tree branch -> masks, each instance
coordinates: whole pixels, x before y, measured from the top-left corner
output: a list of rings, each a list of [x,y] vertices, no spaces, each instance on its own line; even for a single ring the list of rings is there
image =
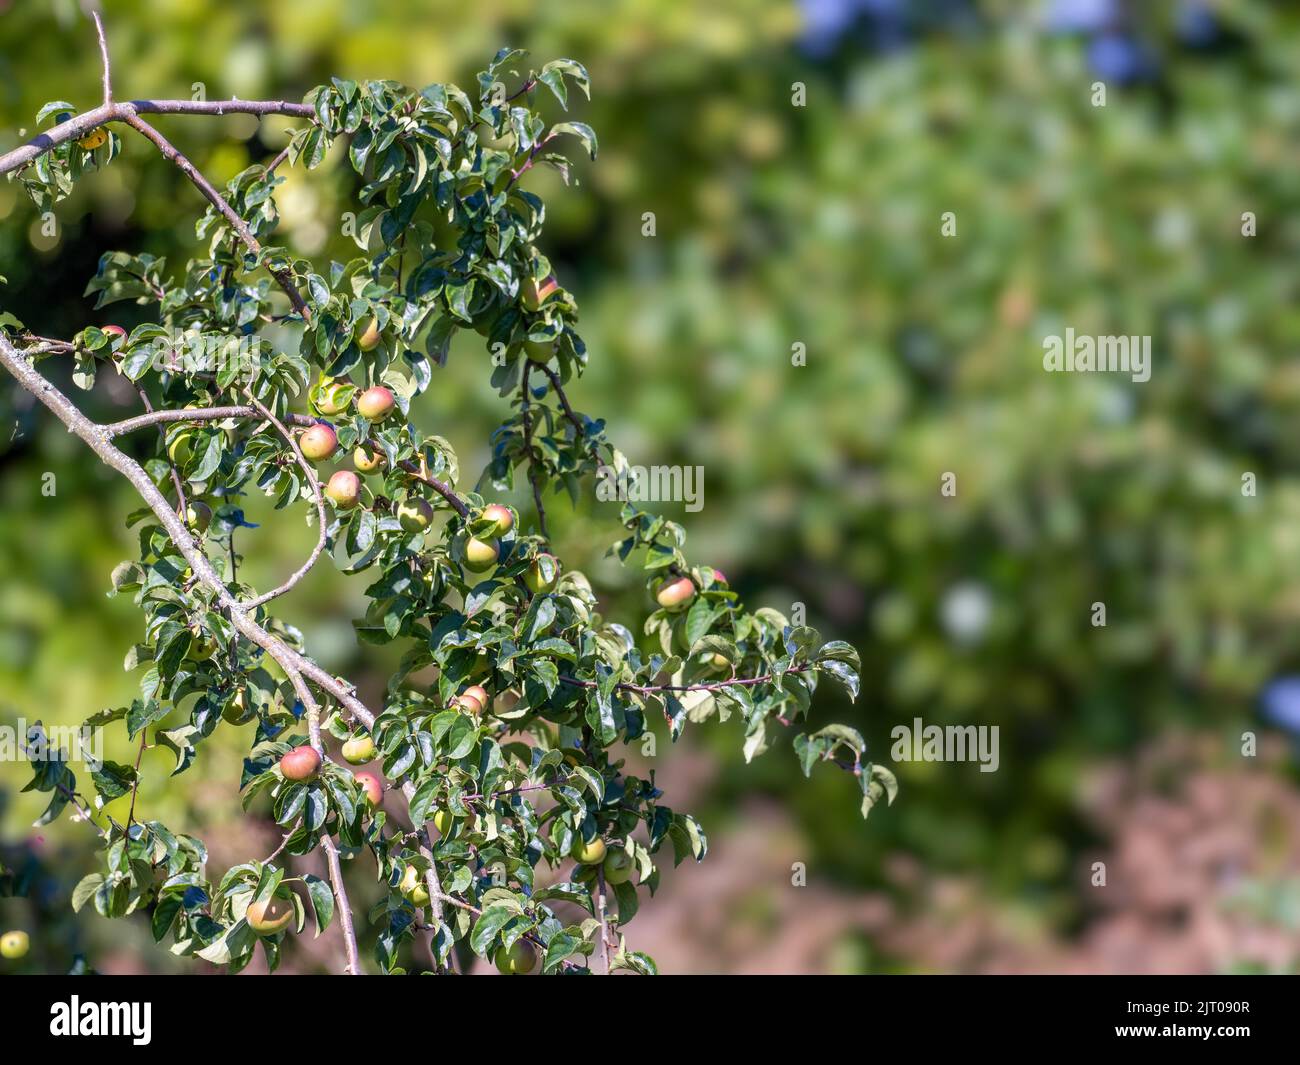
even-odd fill
[[[103,103],[106,107],[112,105],[111,72],[109,52],[105,32],[99,11],[93,11],[92,16],[95,26],[102,63]]]

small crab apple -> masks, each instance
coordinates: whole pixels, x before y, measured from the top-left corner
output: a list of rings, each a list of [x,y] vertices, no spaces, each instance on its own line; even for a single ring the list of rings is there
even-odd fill
[[[407,866],[399,887],[400,892],[418,908],[428,904],[430,897],[425,881],[415,866]]]
[[[356,469],[363,473],[369,473],[381,468],[385,462],[385,454],[377,448],[372,450],[364,446],[358,446],[353,453],[353,459]]]
[[[333,427],[325,423],[317,423],[309,428],[302,434],[299,443],[303,456],[312,462],[324,461],[333,457],[339,446],[336,432]]]
[[[553,357],[555,349],[555,340],[537,341],[527,338],[524,343],[524,350],[529,360],[540,365],[545,365]]]
[[[331,379],[322,378],[316,390],[315,409],[321,414],[327,416],[334,416],[344,413],[347,407],[346,399],[347,385],[342,382]]]
[[[696,597],[696,587],[687,576],[666,582],[660,586],[656,593],[656,600],[660,606],[667,610],[672,611],[684,608]]]
[[[468,687],[461,693],[457,700],[462,705],[470,704],[465,707],[475,713],[481,713],[491,700],[487,691],[481,686],[476,684]]]
[[[246,723],[256,716],[256,712],[251,706],[246,689],[241,688],[234,694],[223,708],[222,713],[222,719],[231,725],[241,725]]]
[[[377,774],[369,771],[361,771],[354,774],[354,778],[365,794],[367,799],[371,806],[378,807],[382,802],[384,791],[383,783]]]
[[[451,830],[456,820],[461,819],[469,826],[473,826],[476,819],[472,811],[465,815],[453,815],[449,809],[440,808],[434,812],[431,820],[433,825],[441,835],[446,836]]]
[[[302,745],[291,750],[282,756],[279,763],[282,774],[288,781],[305,781],[315,777],[321,765],[321,757],[312,746]]]
[[[493,503],[485,507],[482,512],[482,518],[493,523],[491,527],[485,530],[485,535],[493,537],[499,537],[510,531],[514,523],[513,513],[504,505]]]
[[[347,510],[356,506],[360,498],[361,484],[359,477],[353,471],[339,470],[332,475],[327,483],[325,491],[326,496],[341,510]]]
[[[559,574],[559,563],[556,557],[548,553],[542,552],[535,558],[523,575],[523,581],[530,592],[535,595],[549,592],[557,585]]]
[[[363,764],[373,760],[376,753],[376,747],[372,738],[365,734],[356,734],[343,743],[341,750],[342,756],[349,764],[356,765]]]
[[[193,500],[187,506],[187,522],[201,534],[205,534],[210,526],[213,513],[210,506],[201,500]]]
[[[585,841],[579,836],[575,841],[570,851],[571,857],[581,864],[594,866],[603,862],[606,856],[607,848],[604,840],[598,837],[590,841]]]
[[[397,507],[396,515],[403,530],[408,533],[424,532],[432,522],[434,517],[434,509],[428,501],[419,497],[409,497]]]
[[[605,857],[602,865],[605,883],[616,886],[625,883],[632,878],[634,870],[634,862],[632,856],[624,849],[620,848],[610,851]]]
[[[273,935],[287,928],[294,916],[294,908],[288,900],[276,898],[263,902],[253,902],[248,906],[245,916],[248,926],[260,935]]]
[[[30,946],[30,938],[27,932],[20,930],[11,930],[0,935],[0,956],[10,960],[20,959],[28,953]]]
[[[358,413],[369,421],[376,422],[386,419],[396,409],[396,401],[392,391],[383,386],[374,386],[359,394],[356,400],[356,406]]]
[[[508,948],[502,947],[496,952],[494,960],[498,971],[504,975],[525,975],[531,972],[535,967],[537,959],[536,952],[530,944],[521,938],[517,940]]]
[[[489,540],[485,541],[472,536],[465,544],[465,566],[473,572],[483,572],[495,565],[499,557],[499,548],[495,541]]]
[[[377,318],[372,317],[366,328],[358,339],[358,346],[364,351],[369,351],[377,347],[381,339],[381,332]]]

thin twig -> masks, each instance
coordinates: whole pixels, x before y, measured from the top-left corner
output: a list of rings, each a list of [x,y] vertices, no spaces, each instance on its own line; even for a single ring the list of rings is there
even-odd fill
[[[530,407],[530,383],[531,369],[534,364],[530,360],[526,360],[522,376],[521,397],[521,415],[523,426],[524,457],[528,465],[528,476],[538,517],[539,530],[543,538],[550,541],[542,495],[542,489],[539,481],[537,466],[532,450],[533,423]]]
[[[103,104],[107,107],[112,106],[111,70],[109,52],[105,33],[99,11],[93,11],[92,16],[95,26],[102,63]]]

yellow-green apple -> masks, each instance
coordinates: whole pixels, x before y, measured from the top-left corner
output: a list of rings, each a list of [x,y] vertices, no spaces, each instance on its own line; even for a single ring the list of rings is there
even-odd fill
[[[536,557],[525,572],[523,578],[526,587],[534,594],[541,594],[549,592],[557,585],[559,574],[559,563],[556,557],[548,553],[543,552]]]
[[[494,503],[485,507],[482,512],[482,518],[494,523],[485,530],[485,535],[493,537],[499,537],[510,531],[514,523],[513,513],[503,505]]]
[[[341,749],[342,755],[349,764],[356,765],[363,764],[373,760],[377,751],[373,739],[368,735],[361,733],[352,736],[344,742]]]
[[[0,936],[0,956],[12,960],[20,959],[28,953],[30,946],[30,939],[27,932],[20,930],[10,930]]]
[[[434,509],[428,501],[419,497],[409,497],[398,506],[396,514],[402,529],[408,533],[424,532],[432,522],[434,515]]]
[[[381,333],[377,319],[372,317],[366,328],[358,339],[358,346],[364,351],[369,351],[377,347],[381,339]]]
[[[484,572],[495,565],[499,556],[499,549],[496,543],[490,540],[485,541],[472,536],[465,544],[465,566],[473,572]]]
[[[285,929],[293,919],[294,910],[290,901],[283,899],[273,898],[264,902],[253,902],[248,906],[245,916],[248,926],[260,935],[273,935]]]
[[[611,885],[617,885],[625,883],[632,878],[634,870],[634,858],[624,849],[620,848],[610,851],[605,857],[602,868],[605,882]]]
[[[597,838],[590,841],[585,841],[579,836],[575,841],[571,850],[571,857],[581,864],[588,865],[596,865],[602,863],[606,856],[607,848],[603,839]]]
[[[336,380],[322,378],[316,389],[315,409],[321,414],[327,416],[333,416],[343,413],[346,409],[346,399],[347,385]]]
[[[531,972],[536,964],[536,952],[530,944],[521,938],[515,941],[508,949],[504,947],[499,948],[495,955],[495,963],[499,972],[504,975],[525,975]]]
[[[382,467],[385,462],[385,454],[377,448],[372,450],[360,445],[353,451],[353,460],[357,470],[363,473],[370,473]]]
[[[213,514],[210,505],[200,500],[196,500],[189,503],[187,507],[187,520],[190,525],[198,530],[200,534],[206,533],[210,525]]]
[[[418,908],[428,904],[430,897],[424,878],[414,866],[407,866],[399,888],[400,892]]]

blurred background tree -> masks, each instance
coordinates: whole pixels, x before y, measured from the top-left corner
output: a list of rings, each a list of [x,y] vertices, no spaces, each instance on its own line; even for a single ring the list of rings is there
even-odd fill
[[[1098,776],[1187,730],[1210,738],[1197,766],[1238,765],[1243,730],[1300,732],[1300,688],[1270,683],[1300,670],[1293,627],[1300,615],[1300,381],[1296,287],[1300,16],[1268,2],[753,0],[563,3],[361,0],[105,3],[123,95],[296,97],[330,76],[464,82],[503,44],[580,59],[591,71],[594,98],[573,108],[600,133],[601,155],[563,192],[553,171],[531,175],[548,204],[547,252],[581,305],[591,367],[572,392],[582,409],[610,415],[612,437],[634,462],[704,466],[705,509],[685,515],[695,557],[720,564],[747,602],[806,606],[809,623],[863,651],[864,696],[853,709],[824,688],[825,716],[858,725],[884,762],[895,723],[1000,725],[1000,765],[897,763],[904,799],[887,815],[860,822],[851,782],[829,773],[802,783],[788,754],[751,765],[698,729],[690,768],[673,770],[717,841],[718,895],[737,900],[692,925],[648,917],[630,932],[652,936],[663,968],[978,968],[979,953],[942,958],[896,930],[945,910],[934,894],[954,877],[990,924],[1066,944],[1095,916],[1083,871],[1117,840],[1086,801]],[[135,683],[120,667],[139,621],[129,603],[105,598],[108,570],[128,552],[130,492],[6,388],[0,410],[12,427],[0,454],[0,719],[68,723],[129,699]],[[81,291],[107,248],[183,258],[193,246],[194,189],[154,153],[128,141],[124,157],[61,205],[53,238],[14,183],[0,186],[0,306],[44,334],[66,337],[98,319]],[[94,105],[100,75],[89,24],[74,0],[0,1],[0,150],[18,143],[47,99]],[[429,426],[451,439],[472,484],[502,411],[476,336],[459,340],[424,406]],[[302,586],[290,616],[328,667],[378,684],[390,667],[352,637],[360,589],[323,566]],[[336,160],[310,175],[294,170],[280,197],[286,244],[342,259],[352,172]],[[31,842],[39,799],[12,793],[22,774],[0,764],[0,824],[11,870],[43,847],[44,905],[81,876],[73,825]],[[220,182],[284,146],[286,121],[233,118],[165,126],[201,169]],[[614,613],[637,617],[649,604],[602,552],[616,534],[615,506],[588,499],[574,516],[554,508],[556,544],[590,574]],[[1065,331],[1153,336],[1152,379],[1042,372],[1042,338]],[[165,821],[242,834],[236,797],[214,787],[180,798],[161,753],[139,796]],[[269,585],[295,566],[312,534],[253,504],[245,542],[256,581]],[[1231,869],[1228,887],[1296,893],[1297,858],[1260,846]],[[146,963],[89,914],[45,953],[45,967],[69,965],[86,940],[125,967]],[[1292,945],[1264,967],[1295,966],[1295,907],[1280,906],[1264,922]],[[1282,755],[1246,765],[1292,795],[1295,767]],[[811,929],[803,890],[836,899],[833,927]],[[210,764],[191,771],[215,782],[237,777],[234,738]],[[104,379],[90,401],[99,417],[135,401]],[[711,888],[670,878],[666,892],[685,911]],[[0,899],[0,925],[32,920],[19,901]],[[781,829],[755,841],[741,825],[756,815]],[[793,861],[807,862],[811,889],[789,887]],[[1184,965],[1232,965],[1232,949]],[[57,475],[57,495],[41,494],[43,473]]]

